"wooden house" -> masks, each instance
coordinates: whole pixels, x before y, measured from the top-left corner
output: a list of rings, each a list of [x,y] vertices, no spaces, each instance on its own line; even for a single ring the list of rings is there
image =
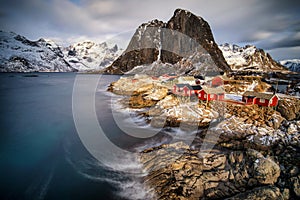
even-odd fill
[[[225,92],[223,88],[222,87],[212,88],[207,87],[203,87],[201,91],[198,94],[198,98],[201,100],[205,101],[220,100],[224,100]]]
[[[254,104],[256,104],[260,106],[272,107],[277,106],[279,98],[278,97],[276,94],[268,93],[261,93],[249,91],[247,91],[243,94],[242,101],[246,103],[245,104],[249,105]]]
[[[199,85],[192,85],[192,86],[188,84],[175,84],[173,87],[173,91],[171,91],[175,94],[183,96],[189,96],[189,97],[193,95],[198,95],[199,91],[203,88]]]

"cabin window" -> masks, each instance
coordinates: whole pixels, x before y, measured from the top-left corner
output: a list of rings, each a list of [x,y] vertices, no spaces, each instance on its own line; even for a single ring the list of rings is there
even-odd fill
[[[204,98],[207,98],[207,94],[204,94]]]
[[[261,98],[259,102],[261,103],[265,103],[265,99],[263,99]]]

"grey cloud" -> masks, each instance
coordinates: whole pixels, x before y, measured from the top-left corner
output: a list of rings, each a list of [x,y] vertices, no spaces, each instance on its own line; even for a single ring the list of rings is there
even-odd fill
[[[40,37],[56,37],[65,40],[70,40],[70,38],[104,38],[111,35],[133,30],[142,23],[155,19],[166,21],[172,16],[175,8],[183,8],[201,16],[210,23],[215,38],[218,43],[223,43],[227,42],[241,44],[249,43],[258,45],[269,49],[287,46],[291,47],[299,45],[299,41],[296,36],[300,29],[300,15],[299,11],[300,1],[290,0],[281,1],[275,0],[262,1],[260,0],[249,0],[245,1],[235,0],[212,0],[208,1],[204,0],[191,0],[187,1],[177,0],[143,0],[79,0],[74,3],[69,0],[0,0],[0,29],[4,29],[8,31],[14,31],[24,35],[32,39]]]
[[[300,32],[292,32],[294,33],[289,32],[284,34],[274,36],[265,41],[260,42],[258,45],[265,49],[271,50],[269,49],[283,48],[292,47],[296,47],[300,46]]]

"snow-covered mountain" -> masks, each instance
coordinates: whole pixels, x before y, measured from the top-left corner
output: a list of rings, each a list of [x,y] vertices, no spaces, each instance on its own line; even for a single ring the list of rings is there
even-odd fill
[[[81,42],[71,45],[68,47],[63,49],[63,52],[65,56],[65,60],[72,66],[80,71],[87,71],[100,70],[108,66],[122,53],[122,49],[119,49],[117,45],[110,46],[105,42],[98,44],[94,42],[90,41],[84,41],[86,42]]]
[[[290,60],[284,60],[280,61],[281,64],[286,67],[291,71],[298,72],[300,72],[300,59],[292,59]]]
[[[69,64],[69,63],[65,61],[64,56],[62,52],[59,47],[52,42],[41,39],[37,41],[31,41],[22,36],[16,34],[11,32],[10,33],[2,31],[0,31],[0,72],[33,72],[37,71],[44,72],[69,72],[78,71]]]
[[[286,70],[286,68],[279,63],[274,60],[273,59],[268,53],[264,52],[264,50],[256,48],[255,46],[251,45],[246,45],[245,47],[241,47],[237,45],[231,44],[225,43],[227,44],[220,45],[219,47],[221,50],[223,54],[225,59],[232,69],[233,70],[239,70],[260,71],[279,71]]]
[[[8,32],[0,31],[0,72],[64,72],[87,71],[97,71],[110,65],[122,52],[116,45],[111,45],[111,47],[104,42],[100,44],[90,41],[82,42],[71,45],[68,47],[61,47],[51,40],[45,39],[40,39],[37,41],[31,41],[24,37],[25,36],[18,35],[12,32]]]

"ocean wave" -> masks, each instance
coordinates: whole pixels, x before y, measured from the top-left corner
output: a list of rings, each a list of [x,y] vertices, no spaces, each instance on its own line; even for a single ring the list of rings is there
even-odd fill
[[[66,157],[67,162],[75,169],[78,174],[85,178],[95,182],[102,182],[107,183],[117,189],[117,193],[116,194],[120,197],[127,199],[132,199],[136,200],[141,199],[148,200],[146,199],[150,199],[154,196],[148,188],[144,185],[142,179],[148,174],[142,169],[142,165],[135,154],[129,154],[125,156],[121,157],[115,157],[111,161],[107,161],[103,164],[92,157],[83,159],[79,159],[73,155],[67,152]]]

